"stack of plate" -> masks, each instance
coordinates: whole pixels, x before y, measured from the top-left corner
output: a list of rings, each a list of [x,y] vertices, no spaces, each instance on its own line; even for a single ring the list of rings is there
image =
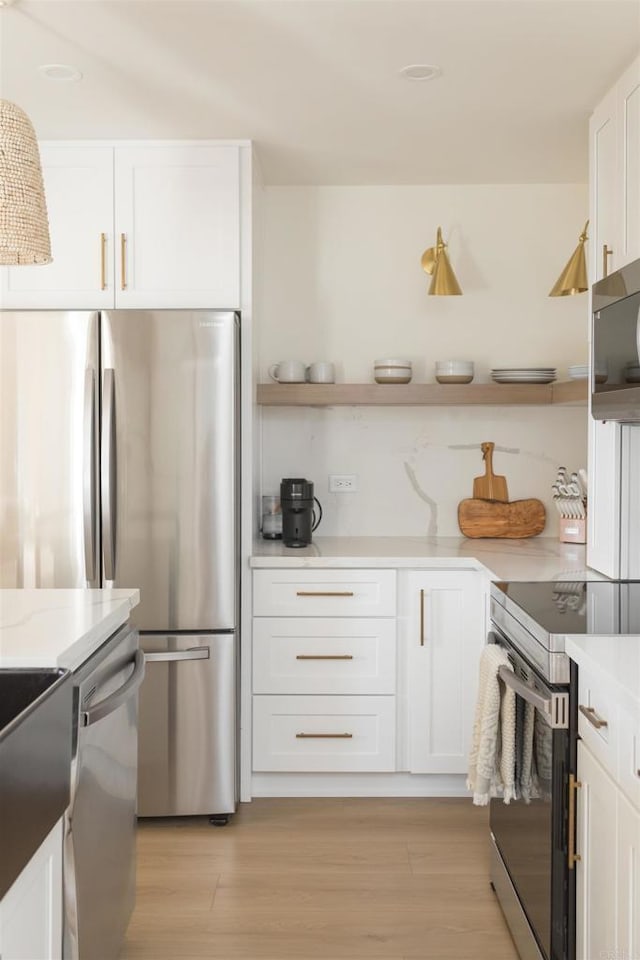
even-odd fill
[[[553,382],[556,378],[556,368],[544,367],[536,367],[532,368],[496,368],[491,370],[491,376],[494,381],[500,383],[534,383],[543,384]]]

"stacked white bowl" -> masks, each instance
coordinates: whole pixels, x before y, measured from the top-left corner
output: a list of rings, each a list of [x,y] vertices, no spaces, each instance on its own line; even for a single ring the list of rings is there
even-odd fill
[[[589,365],[586,363],[574,363],[568,367],[569,378],[574,379],[588,379],[589,373]],[[606,366],[597,366],[595,372],[595,379],[597,383],[603,383],[607,381],[608,373]]]
[[[474,376],[474,364],[472,361],[458,360],[447,360],[445,361],[436,361],[435,368],[435,377],[438,383],[452,383],[457,384],[468,383],[472,381]]]
[[[411,361],[393,358],[382,358],[374,361],[374,378],[377,383],[402,384],[410,382],[412,377],[412,366]]]

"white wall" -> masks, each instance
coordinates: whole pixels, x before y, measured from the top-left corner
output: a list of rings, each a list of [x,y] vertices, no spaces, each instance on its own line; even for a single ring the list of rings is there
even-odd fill
[[[373,359],[391,355],[413,360],[414,382],[432,382],[435,359],[474,359],[477,381],[488,381],[491,366],[548,364],[557,366],[561,380],[569,363],[586,359],[587,299],[583,297],[548,299],[548,292],[574,247],[587,214],[586,184],[387,187],[268,187],[264,195],[264,281],[260,313],[260,367],[265,381],[269,364],[281,359],[334,360],[340,381],[371,382]],[[549,489],[560,463],[573,470],[586,463],[586,408],[442,407],[360,408],[264,408],[262,416],[262,492],[277,492],[281,476],[302,475],[314,480],[325,509],[322,534],[457,534],[456,505],[471,493],[473,477],[483,472],[479,443],[490,439],[509,453],[496,453],[494,469],[507,477],[511,499],[536,496],[548,503],[549,521],[545,534],[558,531]],[[464,297],[427,297],[428,279],[419,266],[423,250],[434,243],[437,225],[441,225]],[[327,495],[328,473],[357,473],[360,488],[356,494]]]

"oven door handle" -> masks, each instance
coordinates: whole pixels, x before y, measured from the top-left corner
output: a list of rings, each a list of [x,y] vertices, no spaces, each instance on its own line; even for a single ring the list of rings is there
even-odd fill
[[[518,695],[544,713],[547,717],[552,728],[568,729],[568,693],[552,693],[547,697],[543,696],[516,676],[512,669],[504,665],[499,667],[498,672],[499,678]]]

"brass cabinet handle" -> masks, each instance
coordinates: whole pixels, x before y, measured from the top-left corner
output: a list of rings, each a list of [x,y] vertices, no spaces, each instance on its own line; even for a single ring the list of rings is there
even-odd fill
[[[105,290],[107,286],[106,275],[106,254],[107,238],[104,232],[100,234],[100,260],[101,282],[100,290]]]
[[[121,233],[120,239],[121,253],[121,288],[123,291],[127,289],[126,260],[127,242],[126,234]]]
[[[350,733],[298,733],[295,738],[302,739],[317,739],[321,738],[334,739],[351,739],[354,735]]]
[[[579,705],[579,710],[596,729],[600,729],[608,726],[608,722],[599,716],[594,708],[590,706]]]
[[[420,591],[420,646],[424,646],[424,598],[425,592],[423,588]]]
[[[581,856],[576,853],[575,846],[576,806],[576,790],[582,787],[582,783],[575,778],[573,774],[569,774],[568,789],[568,838],[567,842],[568,860],[568,869],[573,870],[576,862],[581,861]]]
[[[353,655],[296,655],[296,660],[338,660],[340,661],[353,660]]]
[[[323,591],[297,591],[296,595],[300,597],[354,597],[354,591],[335,591],[331,592]]]
[[[606,278],[608,275],[608,257],[614,253],[613,249],[609,248],[607,244],[603,244],[603,278]]]

